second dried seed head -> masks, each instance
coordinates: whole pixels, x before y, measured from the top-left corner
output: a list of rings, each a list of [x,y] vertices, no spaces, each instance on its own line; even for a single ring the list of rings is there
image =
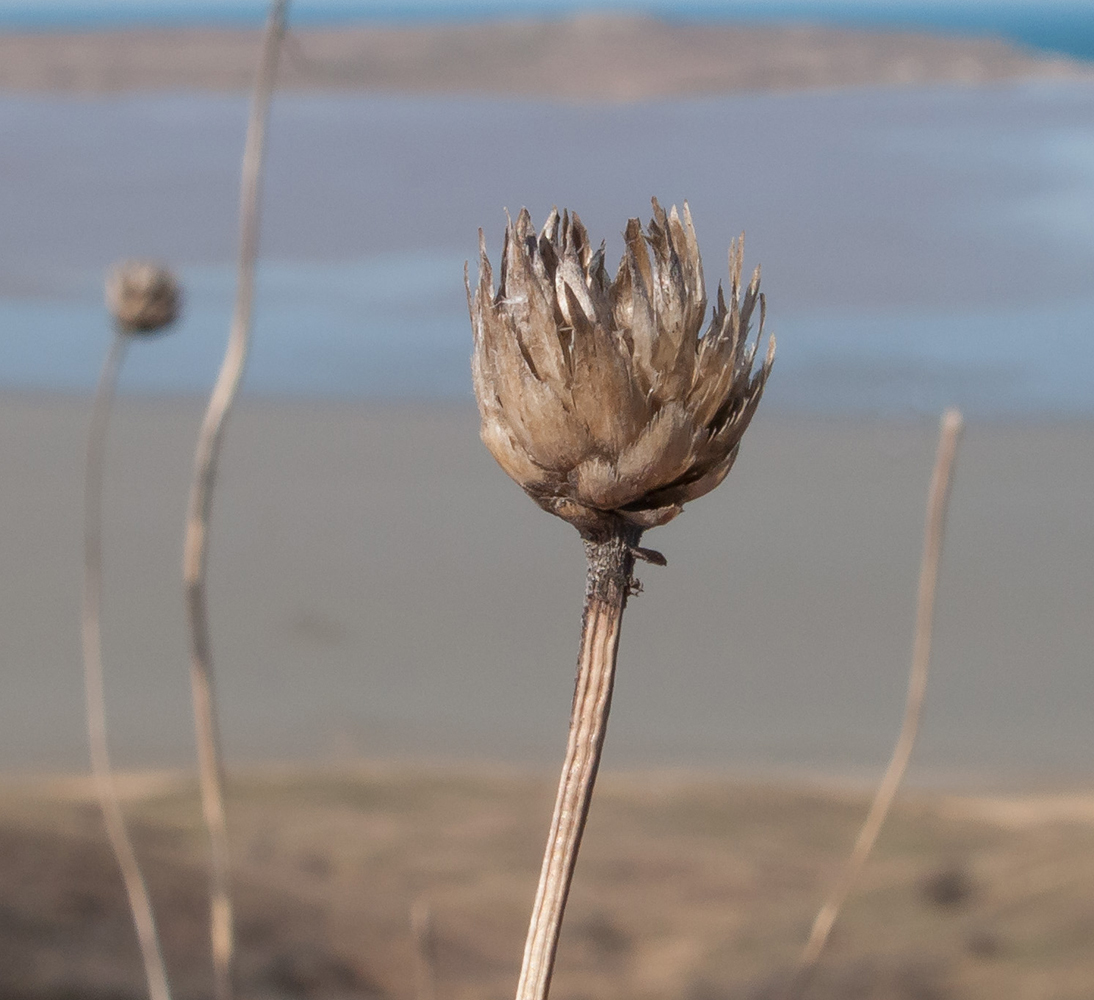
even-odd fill
[[[179,285],[173,273],[166,266],[150,261],[128,260],[115,264],[106,277],[106,304],[120,331],[129,334],[149,334],[157,332],[170,325],[178,316],[181,297]]]
[[[472,368],[484,442],[500,465],[540,506],[575,525],[588,538],[603,534],[620,518],[643,529],[668,522],[680,512],[684,503],[710,491],[726,477],[760,398],[774,358],[772,339],[763,364],[752,372],[759,339],[748,343],[749,326],[758,305],[762,332],[764,307],[757,268],[742,295],[740,282],[743,239],[731,246],[729,303],[719,287],[711,321],[703,333],[707,302],[700,253],[686,201],[682,220],[675,207],[667,214],[654,198],[652,219],[644,232],[638,218],[627,222],[624,256],[613,281],[605,268],[603,245],[594,252],[578,215],[554,211],[538,236],[526,209],[506,229],[498,290],[480,231],[480,277],[474,295],[468,290],[474,337]]]

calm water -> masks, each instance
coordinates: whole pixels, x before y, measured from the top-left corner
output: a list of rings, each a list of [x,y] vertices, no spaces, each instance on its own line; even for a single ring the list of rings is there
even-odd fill
[[[747,231],[746,261],[763,263],[770,322],[781,348],[769,404],[789,411],[915,415],[955,402],[981,417],[1094,415],[1094,86],[1045,84],[669,101],[622,107],[479,99],[291,95],[277,100],[272,123],[264,241],[250,392],[364,398],[467,397],[469,334],[462,264],[474,256],[479,225],[496,255],[507,208],[527,206],[540,221],[553,203],[576,208],[616,258],[625,218],[648,211],[648,195],[691,202],[711,284],[725,270],[723,250],[740,230]],[[84,391],[91,386],[108,336],[100,298],[102,268],[123,255],[154,255],[177,263],[185,283],[188,307],[179,332],[133,352],[124,377],[131,391],[203,392],[219,361],[231,306],[239,152],[246,111],[242,97],[172,95],[113,98],[0,98],[0,212],[8,237],[0,248],[0,325],[7,350],[0,385]]]

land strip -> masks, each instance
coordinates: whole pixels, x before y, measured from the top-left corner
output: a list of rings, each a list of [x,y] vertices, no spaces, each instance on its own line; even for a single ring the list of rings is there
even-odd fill
[[[545,22],[517,20],[455,25],[376,26],[294,30],[289,36],[280,84],[289,91],[351,91],[490,94],[582,100],[631,101],[683,95],[939,83],[978,84],[1026,78],[1094,78],[1090,64],[1017,47],[997,39],[940,36],[908,31],[859,31],[803,25],[757,26],[670,23],[647,17],[590,15]],[[242,91],[249,88],[258,40],[256,30],[166,29],[0,34],[0,89],[25,92],[100,93],[146,90]]]
[[[438,995],[455,1000],[504,999],[515,977],[552,791],[550,774],[499,768],[358,765],[339,769],[251,772],[232,781],[230,808],[240,922],[240,996],[292,998],[399,998],[414,995],[410,908],[431,912],[429,948]],[[815,910],[847,850],[866,807],[866,793],[813,784],[764,784],[681,772],[604,774],[570,904],[553,992],[561,1000],[772,996],[791,966]],[[919,792],[903,796],[846,910],[808,1000],[988,999],[1046,994],[1064,1000],[1088,997],[1094,964],[1089,945],[1094,889],[1094,826],[1050,815],[1019,827],[994,821],[981,801]],[[141,996],[141,975],[123,896],[94,805],[48,783],[5,785],[0,812],[0,992],[9,997]],[[194,784],[153,778],[126,801],[157,908],[177,998],[208,996],[204,898],[204,845]],[[1059,796],[1089,806],[1089,795]]]

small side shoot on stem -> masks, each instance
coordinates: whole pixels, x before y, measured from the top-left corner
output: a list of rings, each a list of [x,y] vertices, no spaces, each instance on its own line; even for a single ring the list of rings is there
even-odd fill
[[[474,339],[472,367],[483,441],[504,470],[544,509],[576,526],[584,540],[588,567],[578,671],[567,749],[517,988],[517,1000],[544,1000],[548,994],[564,911],[597,774],[610,707],[622,614],[636,585],[632,575],[635,558],[664,565],[662,555],[639,547],[643,531],[674,519],[686,503],[712,490],[727,476],[760,398],[774,359],[773,339],[759,370],[752,371],[759,340],[749,342],[750,323],[758,307],[761,332],[765,308],[757,269],[746,289],[741,289],[742,240],[731,246],[729,303],[719,287],[711,321],[703,333],[707,302],[700,253],[688,206],[666,213],[655,199],[648,227],[631,218],[625,230],[625,253],[614,280],[606,272],[603,243],[595,252],[578,215],[553,211],[538,235],[526,209],[506,229],[498,289],[480,230],[479,283],[468,295]]]

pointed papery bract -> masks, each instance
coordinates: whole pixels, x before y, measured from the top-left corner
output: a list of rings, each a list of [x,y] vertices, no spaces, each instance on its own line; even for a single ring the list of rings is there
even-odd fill
[[[681,402],[670,402],[658,411],[635,442],[625,449],[616,463],[620,476],[643,486],[643,494],[671,483],[686,475],[694,459],[693,446],[694,432],[690,414]]]
[[[752,371],[757,344],[748,335],[757,304],[762,334],[764,306],[757,270],[746,290],[741,289],[742,240],[730,246],[729,302],[720,288],[708,329],[702,332],[707,303],[701,257],[689,208],[665,210],[653,200],[653,218],[644,231],[639,219],[630,219],[624,232],[625,252],[615,280],[608,280],[602,245],[595,250],[577,213],[553,211],[538,236],[526,209],[507,225],[497,290],[484,245],[480,249],[479,280],[469,302],[474,336],[473,381],[481,415],[483,440],[502,468],[547,510],[572,523],[593,539],[623,518],[645,529],[674,518],[684,503],[708,492],[726,477],[761,395],[773,361],[773,340],[761,368]]]
[[[631,483],[621,478],[617,469],[609,460],[593,455],[579,464],[570,475],[570,484],[575,495],[581,497],[583,506],[598,510],[612,510],[621,507],[634,500]]]

